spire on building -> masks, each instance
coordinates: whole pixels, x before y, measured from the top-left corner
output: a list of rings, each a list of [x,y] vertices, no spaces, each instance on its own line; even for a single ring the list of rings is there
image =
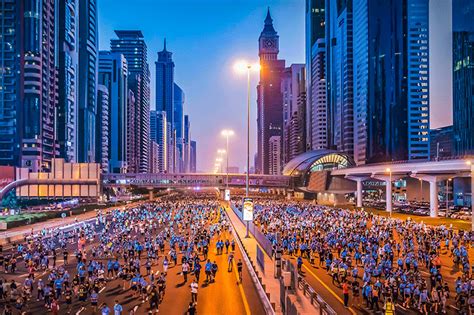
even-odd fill
[[[172,52],[168,51],[167,50],[166,42],[166,38],[164,38],[164,47],[162,51],[158,52],[158,61],[165,62],[172,62]]]
[[[163,51],[166,51],[166,36],[164,39],[164,47]]]
[[[262,32],[262,33],[271,34],[276,34],[276,32],[273,26],[273,20],[271,16],[269,6],[267,9],[267,13],[266,17],[264,21],[264,28]]]

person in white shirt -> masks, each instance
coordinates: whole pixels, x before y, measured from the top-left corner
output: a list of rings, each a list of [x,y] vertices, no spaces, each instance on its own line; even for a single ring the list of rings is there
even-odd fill
[[[198,285],[198,284],[194,279],[190,286],[191,288],[191,295],[192,301],[193,303],[197,302]]]

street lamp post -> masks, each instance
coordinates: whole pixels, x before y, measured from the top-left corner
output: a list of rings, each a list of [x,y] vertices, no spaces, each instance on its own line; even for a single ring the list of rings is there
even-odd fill
[[[446,180],[446,210],[445,217],[448,217],[449,205],[449,183],[452,179],[450,178]]]
[[[246,70],[247,74],[247,161],[246,184],[246,197],[250,196],[249,195],[249,183],[250,161],[250,73],[252,69],[256,71],[260,70],[260,64],[255,64],[253,65],[244,61],[242,61],[235,64],[234,68],[240,72],[242,72]],[[248,230],[248,224],[247,227]]]

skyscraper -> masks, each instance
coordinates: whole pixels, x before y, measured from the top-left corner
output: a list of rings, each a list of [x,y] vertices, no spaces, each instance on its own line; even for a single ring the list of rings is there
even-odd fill
[[[428,0],[405,0],[401,2],[354,0],[353,6],[354,64],[354,110],[355,114],[354,156],[356,163],[361,164],[394,160],[429,159],[429,110],[428,97],[429,93],[428,70],[428,33],[427,29],[428,13]]]
[[[127,79],[128,77],[127,62],[124,56],[119,53],[112,53],[109,51],[99,51],[99,67],[98,82],[106,87],[108,91],[109,101],[109,151],[108,155],[109,161],[109,171],[115,173],[125,172],[127,168],[127,131],[128,117],[127,113],[128,107],[128,92],[129,94]]]
[[[306,144],[305,139],[306,135],[305,130],[305,118],[306,104],[301,102],[306,102],[305,83],[305,64],[292,64],[290,67],[286,68],[282,75],[281,86],[281,91],[283,99],[283,124],[282,155],[282,162],[284,166],[287,163],[293,158],[301,153],[305,152]]]
[[[307,80],[312,80],[311,84],[307,84],[307,88],[310,88],[307,93],[307,105],[309,96],[311,93],[311,104],[309,112],[307,111],[306,116],[307,126],[310,125],[310,132],[306,135],[310,134],[310,140],[306,139],[308,149],[316,150],[317,149],[324,149],[328,148],[327,114],[326,87],[326,56],[325,39],[322,38],[317,40],[316,44],[312,46],[311,76],[307,76]]]
[[[452,7],[453,35],[453,111],[454,155],[474,154],[474,23],[471,21],[474,13],[474,2],[469,0],[455,0]]]
[[[279,49],[279,37],[273,26],[273,21],[268,9],[263,28],[259,38],[260,76],[260,81],[257,90],[257,154],[256,173],[269,174],[271,168],[275,170],[276,166],[269,163],[275,159],[270,159],[270,138],[274,136],[281,141],[283,124],[283,110],[281,88],[280,84],[282,73],[285,68],[285,60],[277,60]]]
[[[158,172],[163,173],[167,172],[168,154],[168,146],[166,145],[168,142],[167,138],[168,136],[167,127],[168,125],[165,111],[150,111],[150,137],[151,141],[156,142],[158,146],[157,158],[158,162]],[[165,144],[160,146],[160,143]]]
[[[197,145],[196,141],[191,141],[190,150],[190,168],[189,172],[194,173],[196,173],[197,165]]]
[[[79,3],[79,60],[78,67],[79,71],[78,84],[78,118],[77,131],[78,135],[77,154],[77,158],[78,162],[95,162],[95,143],[96,137],[95,133],[96,127],[97,101],[97,81],[98,59],[98,37],[97,4],[96,0],[81,0]]]
[[[331,43],[326,46],[326,88],[328,147],[353,156],[354,138],[353,97],[353,37],[352,0],[346,0],[342,1],[327,1],[325,22],[326,24],[326,43]]]
[[[20,11],[19,2],[15,0],[5,0],[0,2],[0,35],[0,52],[2,57],[0,59],[0,69],[3,69],[0,75],[0,114],[0,165],[18,166],[20,159],[20,154],[22,131],[22,109],[20,105],[19,91],[20,83],[17,74],[21,70],[20,59],[21,44],[23,41],[19,35],[17,21],[22,21],[21,18],[24,12]]]
[[[79,37],[79,4],[77,0],[66,0],[64,1],[59,1],[58,29],[59,49],[59,63],[58,72],[59,100],[56,118],[56,131],[59,148],[60,157],[65,159],[68,162],[77,162],[77,146],[78,134],[77,130],[78,110],[78,59]]]
[[[16,69],[16,87],[18,92],[17,101],[17,121],[10,121],[7,125],[18,122],[18,142],[14,144],[20,148],[19,166],[28,168],[32,171],[46,171],[51,169],[51,159],[58,155],[54,130],[55,112],[58,102],[57,43],[55,34],[57,9],[55,0],[34,0],[22,2],[16,1],[16,20],[18,29],[14,30],[17,42],[7,42],[6,50],[15,49],[15,53],[19,56],[19,67],[14,67],[9,71]],[[6,34],[8,35],[13,30],[9,29]]]
[[[306,145],[307,149],[317,149],[316,144],[321,142],[321,140],[313,140],[313,135],[320,135],[320,132],[312,131],[316,123],[313,119],[318,115],[315,113],[321,106],[323,91],[318,92],[316,87],[324,77],[325,73],[317,70],[323,65],[318,60],[321,56],[318,47],[321,46],[321,42],[325,37],[325,4],[326,0],[306,0],[305,11],[305,22],[306,70],[307,98],[306,111],[307,115],[306,120]],[[318,73],[320,75],[316,78],[312,77]],[[324,102],[325,100],[325,91],[324,93]]]
[[[191,156],[191,123],[189,117],[189,115],[184,115],[184,123],[183,144],[183,156],[184,172],[189,172],[190,170]]]
[[[98,90],[97,100],[96,131],[95,133],[97,138],[95,142],[96,143],[95,152],[96,161],[100,164],[100,167],[103,173],[107,173],[109,168],[109,140],[110,136],[109,119],[109,101],[110,101],[108,88],[104,85],[98,84],[97,90]]]
[[[111,51],[114,52],[122,53],[126,59],[128,64],[128,88],[133,92],[135,100],[134,112],[135,120],[135,124],[130,132],[136,145],[136,149],[129,154],[134,154],[135,165],[129,165],[129,172],[147,172],[149,165],[148,161],[149,137],[150,133],[149,126],[150,94],[150,76],[149,67],[147,61],[147,47],[142,32],[138,30],[115,30],[118,39],[111,39]]]
[[[176,136],[177,166],[177,172],[184,172],[186,168],[184,162],[184,150],[183,146],[184,142],[183,136],[184,128],[184,111],[185,95],[182,89],[174,82],[174,105],[173,103],[174,111],[174,126],[176,130]]]
[[[182,106],[183,96],[182,90],[174,82],[174,69],[175,65],[172,59],[172,52],[168,51],[166,45],[166,40],[165,38],[163,50],[158,53],[158,59],[155,63],[156,71],[156,107],[157,111],[162,111],[166,112],[167,122],[171,128],[168,131],[170,137],[167,137],[168,143],[168,155],[169,159],[167,163],[168,172],[179,172],[180,158],[180,147],[179,143],[182,139],[183,110]],[[161,146],[167,145],[163,143],[157,143]],[[178,105],[178,109],[174,107]]]

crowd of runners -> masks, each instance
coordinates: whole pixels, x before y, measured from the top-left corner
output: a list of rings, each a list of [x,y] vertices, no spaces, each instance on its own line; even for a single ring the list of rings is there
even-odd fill
[[[181,285],[190,291],[188,314],[195,314],[200,283],[213,284],[219,277],[219,267],[231,270],[233,265],[237,266],[240,276],[242,271],[242,261],[234,261],[235,243],[228,232],[229,225],[217,201],[212,199],[190,199],[170,197],[124,209],[117,209],[107,213],[99,213],[95,221],[80,223],[69,230],[43,230],[38,234],[11,248],[0,248],[0,311],[4,314],[24,314],[49,311],[53,314],[61,314],[81,312],[85,314],[132,314],[139,309],[141,313],[157,313],[166,291],[169,268],[178,268],[182,277]],[[106,298],[102,292],[113,283],[115,292],[116,297],[125,292],[132,292],[132,298],[125,301],[118,298]],[[227,254],[228,265],[220,266],[208,256],[210,249],[218,254]]]
[[[472,314],[474,307],[474,273],[471,267],[470,258],[471,246],[474,242],[474,232],[456,231],[449,227],[441,226],[434,227],[408,220],[393,219],[358,210],[337,209],[304,202],[293,202],[272,200],[256,202],[254,220],[273,244],[274,248],[279,247],[283,250],[284,254],[294,258],[301,273],[303,264],[310,268],[324,269],[332,278],[332,284],[340,290],[345,306],[374,311],[383,311],[387,314],[392,314],[396,311],[413,311],[425,314],[451,313]]]

